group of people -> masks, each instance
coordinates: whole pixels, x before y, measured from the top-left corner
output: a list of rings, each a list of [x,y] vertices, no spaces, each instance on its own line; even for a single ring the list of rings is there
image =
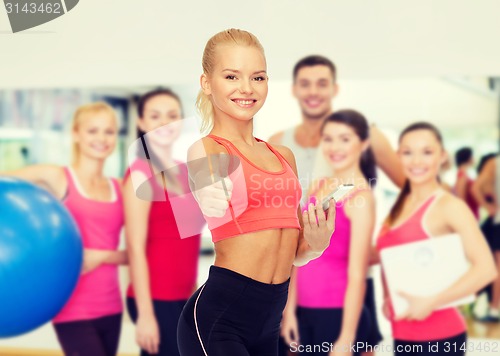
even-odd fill
[[[500,155],[492,153],[483,156],[480,161],[477,167],[477,178],[473,181],[463,170],[467,171],[467,167],[473,166],[472,149],[466,147],[456,152],[456,162],[459,172],[457,175],[456,192],[458,196],[465,200],[478,217],[480,206],[484,209],[486,217],[481,224],[481,229],[493,254],[497,270],[500,270],[500,211],[498,208],[498,197],[500,193]],[[500,277],[495,279],[492,283],[485,288],[489,301],[489,307],[486,314],[478,319],[481,321],[492,322],[500,322]],[[463,188],[460,192],[460,184]]]
[[[117,119],[111,107],[104,103],[87,104],[76,111],[72,125],[73,161],[68,167],[45,165],[31,166],[9,173],[45,187],[66,205],[81,230],[84,248],[83,272],[72,297],[53,321],[57,336],[66,355],[116,355],[123,309],[119,288],[117,266],[129,264],[131,284],[125,301],[130,315],[136,324],[136,338],[143,355],[221,356],[284,355],[293,350],[305,355],[370,354],[382,338],[377,326],[373,282],[366,275],[370,265],[378,263],[380,250],[454,232],[459,233],[470,267],[467,273],[447,289],[431,297],[404,296],[410,304],[404,316],[393,316],[389,294],[385,290],[384,313],[391,322],[395,354],[412,354],[409,348],[435,342],[443,355],[445,343],[465,343],[467,326],[456,308],[437,309],[483,288],[497,276],[495,263],[475,217],[466,204],[442,187],[438,176],[446,155],[441,134],[433,124],[422,122],[412,124],[400,133],[398,152],[394,151],[385,136],[357,110],[333,111],[332,102],[338,91],[336,67],[323,56],[308,56],[297,63],[293,72],[293,93],[303,113],[300,125],[276,134],[266,142],[253,136],[253,118],[265,103],[268,90],[268,77],[264,50],[258,39],[247,31],[232,29],[220,32],[209,39],[203,53],[201,87],[197,102],[206,135],[188,149],[186,163],[174,161],[172,147],[180,134],[183,108],[177,94],[164,88],[143,94],[138,104],[138,138],[144,145],[121,180],[104,177],[103,166],[117,144]],[[379,233],[375,231],[375,190],[378,165],[402,191]],[[205,222],[211,231],[216,256],[207,281],[197,289],[196,284],[201,232]],[[324,212],[321,200],[343,183],[355,187],[339,201],[330,200]],[[188,214],[187,223],[194,224],[192,237],[179,234],[179,215]],[[491,215],[498,214],[497,193],[492,189],[489,202],[478,201]],[[117,251],[121,226],[125,227],[127,251]],[[184,196],[182,212],[170,201],[177,196]],[[364,348],[350,349],[357,342],[363,342]],[[454,354],[463,355],[465,350],[458,348]],[[421,355],[432,354],[425,348]]]
[[[500,187],[500,180],[495,177],[500,177],[500,172],[496,171],[500,168],[500,155],[493,153],[489,153],[481,157],[476,169],[474,169],[475,163],[473,149],[470,147],[462,147],[454,153],[456,170],[457,170],[455,183],[451,186],[447,186],[449,191],[465,202],[481,225],[481,229],[493,255],[497,269],[500,270],[500,215],[497,205],[497,198]],[[489,306],[485,314],[479,317],[473,307],[472,313],[476,320],[486,322],[500,322],[500,276],[490,284],[484,288],[489,301]],[[481,206],[484,210],[484,214],[480,214]],[[478,179],[474,179],[475,175]]]
[[[196,289],[196,285],[202,224],[196,227],[198,233],[188,238],[180,239],[169,199],[157,200],[140,198],[133,181],[144,180],[143,189],[166,196],[166,185],[170,186],[167,196],[184,195],[183,202],[195,221],[198,205],[192,196],[184,194],[189,190],[186,164],[175,165],[178,169],[163,181],[154,172],[174,163],[170,148],[180,132],[171,130],[162,133],[160,138],[147,147],[147,158],[141,149],[135,161],[130,162],[123,179],[109,179],[103,172],[106,160],[115,150],[118,134],[118,121],[113,108],[106,103],[98,102],[82,106],[75,112],[72,125],[73,159],[68,167],[42,164],[2,173],[30,181],[47,189],[64,204],[77,223],[83,241],[84,257],[81,276],[71,297],[53,321],[54,328],[65,355],[82,355],[104,356],[117,354],[122,321],[123,305],[118,276],[118,266],[129,264],[131,283],[127,291],[126,303],[130,316],[137,324],[137,341],[144,354],[178,355],[176,337],[177,321],[185,302]],[[137,130],[139,139],[148,133],[170,123],[180,122],[182,118],[181,102],[175,92],[165,89],[145,93],[138,102]],[[117,251],[123,226],[126,232],[126,250]],[[157,167],[149,167],[152,161]],[[198,221],[203,220],[200,212]]]

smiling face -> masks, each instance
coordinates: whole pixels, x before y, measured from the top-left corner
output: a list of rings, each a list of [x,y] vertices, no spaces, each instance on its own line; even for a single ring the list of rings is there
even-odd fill
[[[215,63],[212,73],[204,73],[201,78],[202,89],[211,99],[213,106],[215,119],[228,118],[244,121],[251,120],[263,105],[266,99],[268,91],[268,78],[266,72],[266,62],[262,51],[255,47],[238,45],[222,45],[217,48]]]
[[[149,98],[145,103],[142,117],[139,118],[137,124],[142,131],[147,133],[146,138],[148,141],[156,145],[165,146],[171,145],[179,136],[182,128],[182,112],[180,103],[177,99],[169,95],[164,94],[160,94]]]
[[[298,71],[293,85],[293,94],[298,101],[304,117],[311,119],[320,119],[332,112],[332,100],[336,95],[338,91],[338,87],[334,80],[332,71],[328,66],[324,65],[304,66]]]
[[[110,112],[103,110],[99,111],[84,113],[78,122],[78,125],[74,128],[72,137],[74,142],[78,149],[77,151],[79,156],[85,156],[92,159],[103,160],[107,158],[113,152],[116,145],[118,129],[116,119]]]
[[[446,160],[446,154],[440,142],[432,131],[423,129],[419,129],[404,134],[401,138],[398,152],[403,168],[405,174],[411,184],[423,184],[433,182],[437,180],[442,163]]]
[[[362,154],[368,147],[368,140],[362,141],[358,135],[352,127],[346,124],[335,122],[327,122],[323,128],[321,140],[321,146],[323,154],[327,161],[335,171],[344,171],[359,166],[360,159]]]

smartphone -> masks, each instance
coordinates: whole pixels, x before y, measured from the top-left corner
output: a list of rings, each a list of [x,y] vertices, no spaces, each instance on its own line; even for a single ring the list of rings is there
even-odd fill
[[[324,211],[328,210],[329,206],[329,202],[332,198],[336,201],[337,201],[341,200],[344,196],[354,188],[354,184],[342,184],[337,187],[334,191],[329,194],[322,200],[322,206]]]

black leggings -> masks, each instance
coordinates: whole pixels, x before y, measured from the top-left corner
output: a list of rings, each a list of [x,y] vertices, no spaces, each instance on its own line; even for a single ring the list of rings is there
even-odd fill
[[[121,329],[122,313],[94,319],[57,323],[53,323],[57,337],[65,355],[72,356],[115,356],[117,353],[119,340]]]
[[[185,300],[177,301],[169,301],[153,300],[153,306],[156,319],[159,327],[160,335],[160,342],[158,352],[155,356],[179,356],[177,341],[177,325],[182,310],[186,302]],[[134,323],[136,322],[138,315],[135,298],[127,298],[127,306],[129,314]],[[147,356],[151,355],[146,350],[141,350],[141,356]]]
[[[287,300],[289,280],[279,284],[267,284],[256,281],[233,271],[211,265],[208,281],[187,301],[179,320],[178,331],[178,342],[180,354],[184,356],[276,356],[278,349],[278,339],[282,312]]]
[[[340,335],[342,326],[343,308],[309,308],[297,307],[297,316],[299,328],[300,348],[295,348],[300,351],[299,355],[324,356],[328,355],[329,351],[333,350],[330,345],[336,341]],[[360,317],[355,341],[365,343],[371,330],[371,321],[367,308],[363,307]],[[361,350],[354,349],[354,355],[360,354]],[[341,347],[351,348],[352,345],[346,345]]]
[[[431,341],[413,342],[415,341],[394,340],[394,354],[398,355],[437,356],[461,356],[465,355],[465,349],[467,348],[466,341],[466,333],[463,333],[456,336],[445,339]]]

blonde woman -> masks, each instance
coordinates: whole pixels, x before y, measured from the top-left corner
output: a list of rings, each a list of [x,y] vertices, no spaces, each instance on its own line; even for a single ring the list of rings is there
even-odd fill
[[[116,114],[108,104],[101,102],[80,106],[75,113],[72,125],[73,153],[73,163],[67,167],[43,164],[26,167],[6,174],[30,181],[45,188],[57,198],[61,200],[76,221],[82,236],[84,249],[84,263],[79,281],[70,299],[53,321],[56,333],[65,355],[94,356],[114,356],[117,352],[121,327],[122,307],[118,277],[118,265],[127,263],[126,251],[117,251],[120,233],[123,225],[123,207],[120,181],[104,176],[103,170],[105,162],[115,149],[118,131]]]
[[[311,204],[303,216],[303,231],[299,222],[301,189],[296,173],[295,160],[290,150],[282,146],[273,146],[253,136],[253,118],[265,102],[268,90],[268,76],[263,48],[257,38],[249,32],[232,29],[215,34],[207,43],[202,60],[203,70],[198,105],[204,121],[204,128],[209,129],[210,134],[192,147],[188,155],[190,174],[193,180],[194,192],[211,230],[216,253],[215,263],[210,269],[208,280],[188,301],[179,319],[178,338],[180,354],[184,356],[208,355],[212,356],[223,355],[277,355],[279,331],[282,312],[286,302],[292,264],[302,265],[319,256],[328,246],[334,227],[334,208],[330,209],[327,218],[319,204]],[[229,172],[239,172],[217,181],[223,159],[218,164],[212,164],[220,156],[229,158]],[[209,169],[206,174],[201,167],[200,151],[204,151]],[[202,185],[207,176],[213,180],[214,184]]]

